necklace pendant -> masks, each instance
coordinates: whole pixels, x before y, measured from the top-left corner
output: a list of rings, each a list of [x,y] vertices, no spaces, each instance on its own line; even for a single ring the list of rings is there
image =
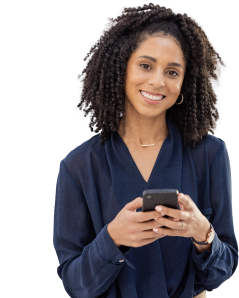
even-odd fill
[[[154,143],[155,144],[143,145],[141,143],[141,146],[152,146],[156,144]]]
[[[154,145],[161,140],[164,136],[168,134],[168,130],[160,140],[153,144],[143,145],[138,142],[134,141],[136,140],[130,139],[130,140],[138,144],[139,144],[143,147],[148,146],[153,146]],[[127,138],[129,139],[128,136]]]

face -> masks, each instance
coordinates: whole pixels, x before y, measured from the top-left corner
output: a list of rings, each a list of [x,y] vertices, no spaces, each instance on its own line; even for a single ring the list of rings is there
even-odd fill
[[[125,80],[125,90],[126,96],[125,101],[127,113],[140,115],[146,117],[165,117],[167,109],[174,105],[179,95],[183,81],[186,65],[183,56],[183,52],[173,37],[168,36],[166,37],[151,37],[141,44],[131,56],[127,64]]]

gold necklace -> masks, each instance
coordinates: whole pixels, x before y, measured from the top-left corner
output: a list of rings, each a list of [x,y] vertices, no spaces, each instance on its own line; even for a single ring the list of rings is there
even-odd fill
[[[154,144],[142,145],[141,143],[134,141],[134,140],[127,137],[126,138],[130,139],[130,140],[135,142],[139,144],[143,147],[144,146],[152,146],[159,142],[161,139],[164,139],[162,138],[168,134],[168,129],[165,134],[156,142]]]

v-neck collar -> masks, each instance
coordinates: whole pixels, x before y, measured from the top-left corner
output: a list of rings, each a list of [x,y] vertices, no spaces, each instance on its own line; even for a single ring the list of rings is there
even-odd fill
[[[122,161],[130,175],[132,176],[141,183],[145,185],[149,185],[154,182],[157,178],[159,173],[158,172],[160,169],[160,172],[166,174],[169,168],[177,166],[177,167],[182,168],[180,162],[181,158],[182,150],[180,150],[182,146],[181,136],[178,128],[176,124],[170,120],[167,119],[167,124],[169,131],[169,133],[165,139],[160,149],[153,167],[149,177],[148,182],[144,179],[135,162],[131,155],[131,154],[128,148],[121,137],[118,132],[112,132],[113,136],[113,144],[115,148],[116,154]],[[171,163],[174,162],[174,165]]]
[[[169,133],[162,146],[148,181],[146,182],[143,178],[132,157],[126,145],[118,133],[119,132],[111,132],[110,138],[106,140],[104,148],[111,180],[111,186],[109,196],[114,202],[117,210],[121,210],[126,204],[137,197],[142,197],[143,190],[150,189],[177,189],[180,193],[181,189],[182,163],[183,153],[181,134],[178,126],[173,122],[167,119],[167,122]]]
[[[119,134],[116,132],[120,139],[121,139],[121,143],[123,143],[122,148],[125,152],[125,157],[126,157],[128,162],[127,163],[129,166],[134,168],[135,169],[135,173],[137,176],[141,176],[138,178],[142,180],[143,181],[141,182],[146,184],[150,182],[151,178],[152,176],[153,178],[154,171],[160,159],[160,156],[164,154],[163,153],[165,145],[166,144],[168,143],[169,134],[168,134],[163,143],[158,153],[157,157],[150,174],[148,181],[145,180],[143,176],[133,158],[127,146]]]

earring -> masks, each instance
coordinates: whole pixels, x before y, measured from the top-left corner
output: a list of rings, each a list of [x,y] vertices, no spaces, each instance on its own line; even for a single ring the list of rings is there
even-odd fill
[[[182,98],[181,102],[177,103],[176,101],[175,104],[180,105],[183,101],[183,96],[180,92],[180,94]]]

